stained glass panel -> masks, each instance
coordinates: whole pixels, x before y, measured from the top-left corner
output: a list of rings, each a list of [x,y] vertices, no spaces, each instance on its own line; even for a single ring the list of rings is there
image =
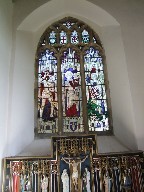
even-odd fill
[[[71,42],[72,44],[76,44],[79,43],[78,34],[76,30],[74,30],[71,35]]]
[[[41,46],[47,45],[46,44],[46,40],[44,38],[42,42],[41,41]]]
[[[65,31],[61,31],[60,34],[60,44],[66,44],[67,42],[67,35]]]
[[[106,93],[104,81],[104,74],[102,57],[100,56],[99,51],[95,49],[92,47],[85,52],[84,61],[85,75],[86,89],[87,105],[88,113],[88,117],[89,131],[104,131],[109,129],[108,116],[108,112],[106,98]]]
[[[72,26],[73,24],[74,26],[74,23],[70,21],[68,21],[62,24],[67,27],[69,30]]]
[[[84,131],[83,121],[82,112],[82,98],[81,85],[80,66],[80,62],[79,55],[73,50],[69,48],[68,50],[63,53],[62,61],[61,65],[62,79],[62,98],[63,104],[62,102],[63,108],[63,131],[66,132],[80,132]]]
[[[58,121],[57,116],[58,118],[58,110],[57,91],[57,60],[55,56],[54,57],[54,53],[47,49],[48,50],[46,50],[40,54],[38,66],[38,133],[50,133],[57,132],[58,124],[57,126]]]
[[[82,42],[86,44],[87,43],[89,43],[90,39],[88,31],[84,29],[82,33]]]
[[[96,43],[97,43],[96,40],[95,36],[94,38],[93,36],[93,42]]]
[[[56,42],[56,33],[53,31],[52,31],[49,36],[49,40],[50,44],[55,44]]]

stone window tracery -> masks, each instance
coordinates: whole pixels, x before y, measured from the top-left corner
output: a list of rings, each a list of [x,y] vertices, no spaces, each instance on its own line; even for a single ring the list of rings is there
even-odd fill
[[[36,78],[38,86],[35,97],[37,112],[37,122],[35,130],[35,134],[40,137],[58,134],[62,135],[65,134],[81,134],[88,133],[107,134],[112,133],[112,122],[110,102],[108,83],[105,60],[104,50],[97,34],[88,26],[84,23],[74,18],[68,17],[55,23],[48,27],[41,37],[38,45],[36,57]]]

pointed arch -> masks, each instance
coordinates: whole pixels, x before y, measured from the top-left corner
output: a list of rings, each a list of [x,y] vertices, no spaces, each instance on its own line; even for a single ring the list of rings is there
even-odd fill
[[[83,22],[77,19],[71,17],[67,17],[54,23],[49,27],[45,31],[41,37],[38,46],[36,56],[36,76],[38,83],[38,93],[35,99],[38,110],[38,121],[36,129],[36,136],[46,136],[60,134],[60,135],[72,133],[73,134],[95,133],[100,134],[108,134],[112,133],[112,117],[111,112],[109,91],[107,74],[106,69],[106,61],[103,47],[99,37],[96,32]]]

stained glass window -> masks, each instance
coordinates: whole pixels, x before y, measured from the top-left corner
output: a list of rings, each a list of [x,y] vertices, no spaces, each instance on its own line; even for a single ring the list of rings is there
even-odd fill
[[[64,132],[80,132],[84,131],[83,119],[82,114],[82,99],[81,84],[80,65],[80,59],[78,53],[70,48],[68,50],[63,53],[62,61],[61,65],[62,79],[62,102],[63,108],[63,124]]]
[[[54,52],[51,52],[51,51],[47,49],[41,53],[39,57],[38,68],[38,126],[39,128],[38,133],[50,133],[57,132],[58,124],[58,110],[57,91],[57,60],[55,56],[54,57]]]
[[[89,130],[92,131],[102,131],[109,130],[108,115],[106,98],[106,94],[104,78],[104,74],[102,57],[99,55],[99,51],[96,49],[92,47],[89,48],[89,49],[85,51],[84,62],[85,74],[86,90],[87,104],[88,114],[88,118]]]
[[[80,133],[88,133],[107,134],[112,133],[112,118],[111,112],[108,82],[106,74],[106,64],[104,52],[101,42],[97,34],[89,27],[84,23],[74,18],[68,17],[55,23],[46,30],[42,36],[37,50],[36,65],[36,72],[38,87],[36,101],[38,121],[37,121],[35,130],[36,136],[46,136],[58,134]]]

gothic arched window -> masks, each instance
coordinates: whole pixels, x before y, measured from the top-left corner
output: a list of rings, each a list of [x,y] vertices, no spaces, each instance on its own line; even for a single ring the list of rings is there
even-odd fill
[[[36,56],[36,79],[38,83],[38,87],[36,96],[37,116],[37,124],[35,130],[36,136],[47,136],[61,134],[59,135],[74,133],[72,134],[88,133],[107,134],[112,133],[112,123],[109,92],[106,70],[104,50],[97,34],[89,27],[84,23],[74,18],[68,17],[55,23],[48,27],[40,39]]]

